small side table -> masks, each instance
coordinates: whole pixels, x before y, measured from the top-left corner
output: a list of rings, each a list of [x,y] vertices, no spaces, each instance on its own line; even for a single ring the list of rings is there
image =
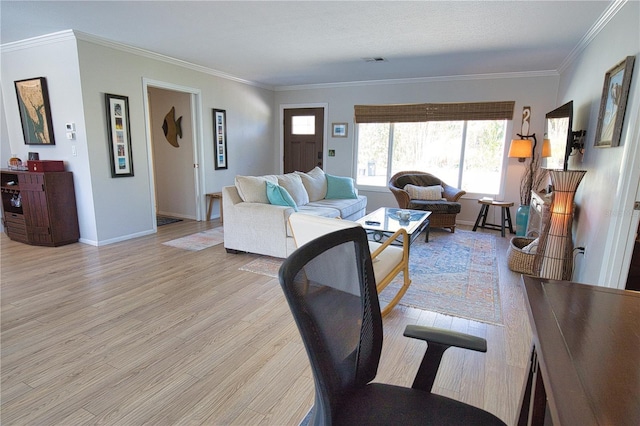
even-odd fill
[[[501,230],[501,236],[505,238],[505,229],[508,225],[509,233],[515,234],[513,227],[509,208],[513,206],[514,202],[504,202],[485,199],[481,199],[477,202],[481,204],[481,208],[473,228],[474,233],[478,227],[484,228]],[[489,206],[501,207],[501,224],[486,223]]]
[[[205,194],[208,201],[207,217],[206,220],[209,221],[211,216],[213,205],[214,200],[218,198],[220,206],[220,222],[223,223],[223,213],[222,194],[221,192],[217,192],[215,193],[209,193]]]

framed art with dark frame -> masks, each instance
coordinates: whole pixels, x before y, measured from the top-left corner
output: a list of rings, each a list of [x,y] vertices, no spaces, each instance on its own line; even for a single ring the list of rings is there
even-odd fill
[[[111,94],[105,94],[105,100],[107,115],[107,122],[109,145],[111,168],[111,174],[113,178],[120,177],[134,176],[132,157],[129,110],[128,97]]]
[[[346,123],[332,123],[332,137],[341,137],[346,138],[348,134],[348,124]]]
[[[14,81],[23,132],[26,145],[55,145],[50,106],[46,80],[47,79],[43,77]]]
[[[598,117],[594,146],[599,147],[619,147],[621,134],[629,91],[635,58],[634,56],[629,56],[609,70],[605,75],[602,95]]]
[[[227,155],[227,143],[226,120],[226,111],[219,109],[213,109],[214,138],[215,160],[215,170],[223,169],[227,169],[227,164],[228,160]]]

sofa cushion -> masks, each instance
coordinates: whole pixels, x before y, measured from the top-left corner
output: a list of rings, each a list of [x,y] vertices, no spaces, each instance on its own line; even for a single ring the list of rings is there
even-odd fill
[[[310,202],[321,200],[326,197],[327,189],[327,180],[324,172],[320,167],[315,167],[314,169],[306,173],[297,171],[295,173],[299,175],[307,192]]]
[[[444,189],[441,185],[427,186],[424,187],[411,184],[406,184],[403,189],[408,192],[411,199],[426,200],[441,200]]]
[[[316,216],[324,217],[329,218],[337,218],[341,217],[338,209],[330,205],[324,206],[314,202],[315,203],[310,203],[304,206],[299,206],[299,212]]]
[[[245,202],[254,202],[266,204],[269,204],[266,191],[266,182],[269,181],[275,184],[278,183],[277,177],[273,175],[268,175],[264,176],[235,176],[235,185],[241,198]]]
[[[266,181],[266,189],[267,197],[270,203],[274,205],[287,206],[292,207],[296,211],[298,211],[297,205],[287,190],[283,187],[279,185],[273,183],[269,181]]]
[[[357,199],[357,194],[355,190],[354,182],[351,177],[342,177],[325,174],[327,181],[327,193],[325,197],[327,199]]]
[[[349,199],[321,200],[309,203],[308,206],[313,207],[333,208],[339,212],[339,217],[343,218],[347,218],[360,211],[366,209],[367,199],[365,196],[357,196],[357,199]]]
[[[293,199],[298,206],[304,205],[309,202],[309,197],[305,188],[303,184],[300,176],[294,173],[290,173],[283,175],[278,175],[277,177],[279,185],[286,189]]]
[[[435,214],[439,213],[444,214],[456,214],[460,213],[461,209],[461,204],[456,202],[442,201],[413,200],[412,200],[411,200],[407,208],[410,209],[422,210],[431,211]]]

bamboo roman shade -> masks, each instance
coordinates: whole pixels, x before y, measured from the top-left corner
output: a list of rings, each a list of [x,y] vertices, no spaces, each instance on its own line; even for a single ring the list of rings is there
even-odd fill
[[[481,120],[511,120],[513,116],[515,101],[500,101],[498,102],[447,103],[402,104],[388,105],[355,105],[355,123],[411,122],[440,121]]]
[[[393,105],[355,105],[355,123],[380,123],[403,122],[422,122],[426,121],[426,104],[397,104]]]

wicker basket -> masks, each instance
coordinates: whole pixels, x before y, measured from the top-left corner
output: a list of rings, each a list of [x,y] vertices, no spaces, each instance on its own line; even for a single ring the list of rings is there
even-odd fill
[[[507,251],[508,266],[510,270],[528,275],[537,275],[534,270],[534,263],[535,253],[527,253],[522,251],[523,248],[531,243],[535,238],[519,237],[515,237],[510,240],[510,245]]]

